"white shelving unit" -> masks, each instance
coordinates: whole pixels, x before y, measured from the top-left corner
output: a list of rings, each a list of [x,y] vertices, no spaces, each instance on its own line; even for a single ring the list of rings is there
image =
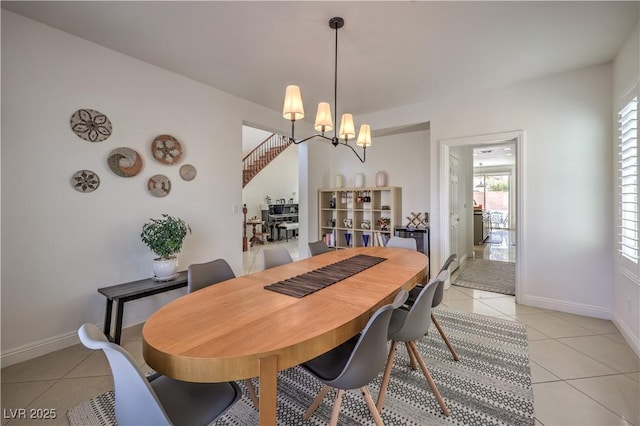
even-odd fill
[[[402,202],[400,187],[363,187],[361,188],[344,188],[322,189],[318,190],[319,222],[319,236],[329,245],[336,248],[375,246],[383,245],[393,233],[395,227],[400,226]],[[381,224],[381,218],[388,218],[388,226],[384,227]]]

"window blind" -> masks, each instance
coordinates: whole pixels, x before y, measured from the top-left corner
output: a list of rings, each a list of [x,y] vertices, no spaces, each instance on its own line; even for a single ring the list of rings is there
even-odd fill
[[[620,196],[619,205],[619,248],[621,255],[638,264],[639,252],[638,203],[638,157],[637,153],[638,149],[638,98],[636,97],[619,111],[618,132],[619,162],[618,166],[619,174],[619,192]]]

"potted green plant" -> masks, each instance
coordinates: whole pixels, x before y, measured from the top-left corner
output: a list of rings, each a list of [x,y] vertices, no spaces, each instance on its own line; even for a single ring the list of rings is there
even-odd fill
[[[154,260],[153,267],[155,278],[159,280],[169,280],[173,278],[177,275],[177,259],[176,254],[180,252],[182,245],[187,233],[191,233],[190,226],[182,219],[173,217],[167,214],[162,214],[162,219],[151,219],[143,225],[141,236],[142,241],[159,257]]]

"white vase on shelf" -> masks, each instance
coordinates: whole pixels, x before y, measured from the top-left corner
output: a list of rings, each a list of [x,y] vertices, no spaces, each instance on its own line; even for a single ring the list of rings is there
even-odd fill
[[[385,172],[383,171],[378,171],[376,174],[376,187],[385,187],[387,184],[387,176]]]
[[[359,173],[355,175],[354,184],[354,186],[360,188],[364,186],[364,175],[361,173]]]
[[[339,174],[338,173],[335,177],[335,188],[342,188],[344,185],[344,180],[343,175]]]

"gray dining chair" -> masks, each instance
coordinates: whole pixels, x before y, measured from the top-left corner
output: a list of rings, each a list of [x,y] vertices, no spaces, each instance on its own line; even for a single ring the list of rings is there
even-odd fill
[[[286,248],[282,247],[274,247],[272,248],[267,248],[263,249],[264,267],[266,269],[285,264],[293,262],[293,260],[290,254]]]
[[[188,292],[190,293],[208,286],[212,284],[235,278],[235,275],[229,264],[223,259],[216,259],[207,263],[191,264],[188,268],[187,280],[188,284]]]
[[[457,258],[457,254],[451,254],[443,264],[438,274],[441,279],[433,297],[432,308],[437,307],[442,302],[444,294],[444,285],[449,276],[448,270],[450,266]],[[432,310],[431,313],[431,319],[440,335],[451,353],[454,360],[459,361],[459,356],[442,328]],[[423,286],[416,286],[409,292],[409,296],[406,305],[410,306],[414,303],[420,292]]]
[[[317,241],[308,243],[309,248],[311,256],[313,256],[333,251],[324,241],[320,240]]]
[[[191,264],[188,269],[188,281],[187,285],[189,293],[199,290],[208,286],[232,279],[236,277],[231,267],[225,259],[216,259],[212,261],[198,264]],[[246,379],[245,382],[250,398],[256,409],[259,407],[259,399],[255,388],[251,379]]]
[[[417,250],[417,243],[415,239],[396,236],[391,236],[387,243],[386,247],[407,248],[405,249]]]
[[[98,327],[93,324],[85,323],[78,329],[78,335],[83,345],[90,349],[103,351],[109,363],[113,376],[115,396],[115,414],[118,425],[124,426],[155,425],[207,425],[212,423],[238,401],[241,397],[241,390],[235,382],[212,383],[193,383],[176,380],[156,373],[147,378],[139,371],[135,360],[124,348],[108,340]]]
[[[430,325],[430,312],[434,294],[440,282],[442,277],[438,276],[427,284],[422,290],[414,303],[409,310],[401,309],[394,310],[389,325],[388,339],[392,341],[376,405],[378,411],[382,411],[398,342],[405,342],[411,359],[417,361],[444,414],[449,417],[450,412],[417,348],[416,342],[426,334]]]
[[[366,385],[377,377],[384,367],[387,350],[387,337],[389,329],[389,323],[392,313],[405,302],[408,294],[405,290],[400,290],[392,304],[385,305],[377,310],[369,320],[362,332],[335,348],[301,365],[304,368],[325,384],[304,415],[305,421],[313,414],[331,388],[338,389],[335,399],[330,420],[330,425],[337,425],[343,395],[346,390],[359,389],[362,393],[376,425],[382,426],[382,420]]]

